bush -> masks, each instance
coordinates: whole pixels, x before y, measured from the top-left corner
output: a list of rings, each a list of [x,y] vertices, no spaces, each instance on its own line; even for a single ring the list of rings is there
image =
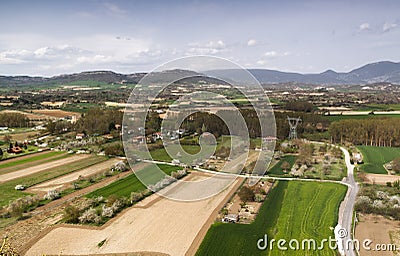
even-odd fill
[[[254,201],[255,194],[254,193],[252,189],[247,186],[243,186],[239,192],[238,195],[240,197],[241,201],[245,202],[249,202]]]
[[[131,204],[132,204],[139,201],[144,198],[144,194],[140,192],[132,192],[131,195]]]
[[[45,200],[53,200],[57,199],[61,197],[59,192],[56,190],[49,190],[45,196],[44,197]]]
[[[94,223],[98,224],[101,222],[101,218],[97,213],[96,209],[94,208],[90,208],[87,210],[78,218],[81,223]]]
[[[110,218],[113,217],[114,213],[114,211],[113,207],[108,207],[104,205],[102,207],[102,217],[106,217]]]
[[[121,161],[117,162],[113,167],[112,170],[114,171],[118,171],[123,172],[128,170],[129,169],[127,164],[123,161]]]
[[[79,222],[79,218],[80,212],[78,208],[74,206],[70,205],[64,209],[64,213],[63,218],[65,222],[70,223],[77,223]]]

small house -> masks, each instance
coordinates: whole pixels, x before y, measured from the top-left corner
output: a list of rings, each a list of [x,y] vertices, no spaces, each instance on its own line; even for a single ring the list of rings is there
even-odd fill
[[[11,148],[8,150],[8,153],[12,153],[17,154],[22,153],[22,151],[23,151],[21,147],[17,146],[15,146]]]
[[[80,140],[84,138],[85,134],[83,133],[77,133],[75,138],[78,140]]]

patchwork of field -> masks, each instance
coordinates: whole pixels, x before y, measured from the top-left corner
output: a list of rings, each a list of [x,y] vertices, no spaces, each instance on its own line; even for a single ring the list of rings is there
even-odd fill
[[[363,146],[356,147],[362,152],[364,164],[360,168],[367,173],[383,174],[387,174],[387,172],[383,165],[387,163],[400,156],[400,148],[388,147]]]
[[[10,175],[15,173],[19,173],[18,177],[4,182],[0,182],[0,190],[2,194],[0,198],[0,206],[6,205],[12,200],[28,195],[29,194],[23,191],[18,191],[14,189],[16,185],[21,184],[28,188],[40,183],[45,182],[76,171],[86,168],[90,166],[107,160],[107,158],[102,156],[86,155],[81,155],[79,156],[73,156],[51,162],[44,164],[33,166],[31,169],[35,170],[35,172],[30,172],[29,167],[23,174],[19,171],[8,173],[2,175]],[[38,170],[38,166],[42,166],[42,169]],[[54,162],[57,162],[57,165],[54,165]],[[65,163],[67,159],[68,164]],[[69,159],[75,159],[73,161]]]
[[[77,118],[81,116],[80,115],[79,113],[67,111],[55,109],[41,109],[39,110],[32,110],[32,112],[41,115],[43,115],[55,118],[62,118],[68,116],[76,116]]]
[[[137,176],[133,173],[128,176],[122,179],[116,181],[112,183],[107,186],[103,187],[88,194],[87,197],[93,197],[102,196],[106,198],[111,195],[114,195],[120,197],[124,196],[129,198],[131,193],[131,192],[135,192],[142,191],[147,188],[137,177]],[[173,166],[160,164],[158,166],[165,174],[170,175],[172,171],[181,170],[182,167]],[[155,167],[153,165],[149,165],[144,168],[137,171],[137,172],[141,172],[145,174],[151,175],[150,170]],[[156,182],[164,177],[154,176],[156,177],[146,177],[152,179]]]
[[[338,254],[328,248],[318,251],[301,250],[297,251],[293,250],[284,252],[278,251],[275,246],[273,251],[265,250],[261,250],[257,248],[257,242],[267,234],[269,240],[274,239],[285,239],[288,241],[292,239],[315,239],[319,241],[330,236],[334,236],[332,228],[336,226],[339,206],[345,195],[347,188],[343,185],[328,183],[289,181],[279,181],[268,195],[260,210],[256,219],[253,223],[247,224],[215,223],[209,230],[196,255],[299,255],[330,255],[334,256]]]
[[[26,155],[5,160],[0,162],[0,175],[3,174],[23,169],[29,167],[47,162],[52,160],[56,160],[67,156],[69,155],[64,152],[60,151],[45,151],[37,153]]]
[[[240,180],[236,180],[233,184],[216,196],[203,200],[192,202],[181,202],[158,197],[158,195],[154,194],[138,204],[127,210],[114,220],[110,221],[105,227],[99,229],[95,228],[86,228],[66,225],[54,228],[33,245],[26,253],[26,255],[39,255],[43,254],[58,255],[61,250],[63,254],[72,255],[104,254],[138,252],[152,252],[163,253],[171,255],[185,255],[201,229],[206,224],[210,217],[214,212],[219,210],[219,206],[223,202],[236,190]],[[201,177],[208,178],[203,175],[199,176],[194,172],[187,177],[188,179]],[[102,246],[97,245],[103,241]]]
[[[25,116],[31,120],[45,120],[50,118],[42,115],[27,112],[16,110],[2,110],[4,111],[0,111],[0,113],[16,113],[25,115]]]
[[[62,165],[66,165],[73,162],[87,158],[90,155],[75,155],[70,157],[54,161],[48,162],[18,170],[0,175],[0,183],[26,176],[49,169],[57,167]]]
[[[78,179],[81,177],[88,177],[97,173],[99,173],[108,170],[115,164],[120,161],[122,160],[114,158],[91,166],[90,167],[79,170],[70,174],[65,175],[55,179],[32,186],[29,191],[48,191],[62,186]]]

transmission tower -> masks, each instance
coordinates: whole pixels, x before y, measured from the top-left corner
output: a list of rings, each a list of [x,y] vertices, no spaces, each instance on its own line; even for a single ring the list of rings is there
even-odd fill
[[[287,119],[290,127],[289,136],[289,140],[296,139],[297,139],[297,125],[302,121],[300,117],[296,118],[294,118],[287,116]]]

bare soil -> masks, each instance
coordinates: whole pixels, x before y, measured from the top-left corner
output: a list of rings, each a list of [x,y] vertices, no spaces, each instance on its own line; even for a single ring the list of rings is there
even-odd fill
[[[46,192],[48,191],[70,183],[76,180],[80,177],[88,177],[94,174],[102,172],[108,170],[116,163],[120,161],[120,159],[118,159],[114,158],[98,164],[96,164],[73,173],[65,175],[55,179],[42,183],[41,183],[29,188],[28,191],[42,191]]]
[[[29,175],[46,170],[48,169],[57,167],[62,165],[66,165],[73,162],[86,158],[87,158],[91,155],[87,155],[81,154],[83,155],[74,155],[70,157],[38,165],[29,167],[27,168],[12,172],[0,175],[0,183],[15,179]]]
[[[38,110],[32,110],[33,113],[38,113],[36,114],[44,115],[55,118],[62,118],[68,116],[76,116],[77,118],[80,117],[80,114],[75,112],[66,111],[55,109],[42,109]]]
[[[392,183],[398,180],[400,180],[400,176],[396,175],[382,174],[366,174],[365,177],[365,182],[371,184],[375,184],[386,185],[387,182],[392,182]]]
[[[375,244],[390,244],[392,243],[389,233],[395,231],[400,231],[400,222],[396,221],[388,220],[382,216],[370,214],[364,215],[359,214],[358,221],[355,233],[356,238],[360,241],[360,255],[365,256],[390,256],[394,255],[393,252],[387,251],[378,251],[372,250],[368,251],[363,248],[362,243],[365,239],[370,239],[373,243],[368,247],[375,248]]]
[[[199,244],[218,213],[219,209],[236,189],[240,183],[239,178],[226,189],[213,197],[203,200],[191,202],[183,202],[160,198],[155,194],[147,198],[140,204],[130,208],[101,228],[72,225],[66,225],[56,226],[47,232],[27,251],[25,255],[54,254],[59,254],[61,250],[63,254],[74,255],[103,254],[141,252],[155,252],[173,255],[193,255]],[[100,248],[97,244],[105,239],[106,241]],[[188,178],[195,177],[197,173],[191,173]]]

